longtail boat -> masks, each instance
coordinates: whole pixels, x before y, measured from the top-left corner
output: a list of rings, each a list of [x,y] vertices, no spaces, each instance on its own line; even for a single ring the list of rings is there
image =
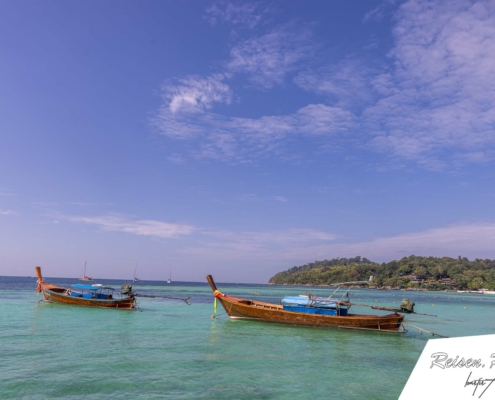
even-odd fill
[[[382,307],[372,307],[378,309],[395,311],[395,313],[381,316],[377,315],[362,315],[347,313],[352,303],[343,301],[327,299],[312,299],[307,296],[300,296],[300,301],[293,297],[287,298],[286,302],[280,305],[226,295],[218,290],[212,276],[208,274],[206,278],[214,294],[215,302],[218,299],[228,315],[232,319],[246,319],[297,325],[335,327],[340,328],[401,333],[407,332],[402,325],[404,316],[399,314],[399,310]],[[314,304],[303,304],[309,301]]]
[[[136,301],[130,285],[123,285],[120,298],[114,298],[114,289],[100,285],[75,284],[68,288],[53,285],[45,282],[42,276],[40,267],[36,267],[35,270],[38,278],[37,292],[42,293],[44,300],[48,302],[55,302],[70,305],[74,305],[90,307],[126,309],[132,309],[136,307]]]

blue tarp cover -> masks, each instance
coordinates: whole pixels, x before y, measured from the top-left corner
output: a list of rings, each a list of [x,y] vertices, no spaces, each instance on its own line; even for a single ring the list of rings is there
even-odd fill
[[[96,285],[76,284],[73,284],[72,286],[73,288],[91,290],[98,290],[102,289],[102,286],[100,285],[96,286]]]
[[[285,296],[280,302],[284,305],[308,305],[311,303],[308,298],[308,296]]]
[[[337,312],[337,309],[311,307],[297,306],[293,306],[283,305],[283,309],[286,311],[291,311],[293,312],[304,313],[321,315],[336,316],[338,315],[343,316],[348,316],[348,310],[344,308],[340,308],[339,312]]]
[[[310,305],[318,307],[336,308],[336,300],[332,300],[322,299],[318,298],[313,301],[309,300],[308,296],[285,296],[281,301],[282,305],[293,306],[308,306]]]

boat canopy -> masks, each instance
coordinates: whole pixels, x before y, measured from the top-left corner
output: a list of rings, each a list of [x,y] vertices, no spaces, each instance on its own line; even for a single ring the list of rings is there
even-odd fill
[[[76,284],[74,284],[70,286],[73,288],[78,289],[92,290],[95,291],[103,289],[112,290],[116,290],[110,287],[105,287],[99,284],[95,285]]]
[[[319,307],[336,308],[338,301],[337,299],[323,298],[310,298],[307,296],[299,295],[301,296],[285,296],[281,301],[282,306],[304,306]]]
[[[74,288],[80,289],[93,290],[97,290],[101,289],[101,286],[97,286],[81,284],[72,284],[74,285],[70,285]]]

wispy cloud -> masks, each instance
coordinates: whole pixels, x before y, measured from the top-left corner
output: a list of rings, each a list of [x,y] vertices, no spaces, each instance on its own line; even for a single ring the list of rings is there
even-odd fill
[[[289,229],[287,230],[265,231],[246,231],[242,232],[222,231],[203,231],[203,234],[222,239],[229,240],[239,243],[257,243],[255,244],[268,243],[272,244],[277,243],[287,245],[297,242],[298,243],[306,243],[316,241],[333,241],[338,237],[334,234],[312,229]]]
[[[211,25],[215,25],[219,22],[227,22],[233,25],[240,25],[252,29],[261,23],[264,18],[271,12],[271,8],[260,2],[241,2],[219,1],[206,9],[207,14],[205,18]]]
[[[382,237],[360,242],[350,242],[337,234],[309,228],[298,228],[279,230],[234,231],[209,229],[187,224],[168,223],[163,221],[135,219],[116,214],[101,216],[74,216],[58,214],[55,224],[62,219],[71,222],[97,226],[104,231],[119,232],[165,239],[177,238],[187,242],[187,246],[179,251],[195,256],[213,257],[217,259],[241,259],[247,257],[251,259],[283,259],[291,262],[338,257],[361,255],[378,261],[395,259],[412,254],[418,255],[441,256],[495,257],[493,246],[495,239],[495,223],[462,223],[415,232],[398,234],[394,236]]]
[[[225,232],[212,232],[211,234],[216,240],[202,242],[200,245],[190,247],[194,254],[203,256],[229,259],[247,257],[255,259],[287,260],[288,263],[307,262],[307,260],[317,260],[362,255],[377,261],[387,261],[411,255],[440,256],[456,257],[460,255],[470,257],[495,257],[493,246],[495,239],[495,223],[468,223],[458,224],[411,233],[406,233],[388,237],[381,237],[368,241],[353,243],[345,242],[345,239],[334,234],[308,229],[265,232],[243,232],[239,233]],[[338,238],[341,243],[334,243]]]
[[[300,73],[294,78],[294,82],[301,88],[305,90],[327,95],[330,101],[334,101],[337,105],[348,108],[355,108],[358,104],[363,105],[368,105],[373,100],[375,96],[371,82],[376,72],[361,60],[354,58],[349,58],[333,65],[329,65],[315,69],[305,71]]]
[[[229,62],[225,66],[227,72],[212,75],[205,78],[192,76],[174,81],[167,81],[162,88],[164,102],[158,111],[151,119],[151,125],[162,135],[172,139],[188,140],[188,147],[196,158],[209,158],[237,162],[251,162],[256,159],[276,155],[281,158],[295,158],[294,154],[290,154],[285,149],[296,136],[319,137],[324,136],[328,138],[356,127],[356,121],[353,114],[341,107],[334,107],[322,104],[310,104],[290,114],[277,116],[267,115],[256,118],[230,117],[213,112],[211,108],[216,104],[231,104],[234,94],[226,82],[245,74],[257,88],[267,89],[283,82],[290,72],[294,72],[311,63],[311,56],[317,46],[309,28],[295,22],[277,27],[266,34],[242,41],[231,49]],[[183,158],[171,155],[169,161],[179,163],[184,162]]]
[[[57,214],[57,219],[52,223],[56,223],[62,219],[70,222],[96,226],[104,231],[115,232],[123,232],[136,235],[153,237],[162,239],[181,238],[187,240],[188,244],[184,251],[188,254],[208,254],[213,250],[217,251],[219,258],[223,255],[228,257],[237,256],[246,256],[246,254],[273,255],[281,251],[285,252],[294,247],[315,245],[335,240],[337,235],[330,233],[313,229],[298,228],[294,229],[259,231],[234,231],[206,229],[191,225],[170,223],[156,220],[146,220],[134,219],[116,214],[101,216],[78,216]]]
[[[14,196],[17,194],[10,192],[0,192],[0,196]]]
[[[367,12],[363,17],[363,22],[376,21],[378,22],[382,20],[390,7],[391,6],[397,1],[394,0],[382,0],[382,2],[376,7]]]
[[[228,64],[228,70],[235,73],[242,73],[247,74],[249,80],[258,87],[268,89],[283,82],[288,73],[304,67],[305,62],[309,62],[317,46],[310,30],[306,28],[297,27],[292,24],[288,24],[277,28],[262,36],[246,40],[233,47],[230,52],[231,59]]]
[[[0,210],[0,215],[9,216],[18,215],[18,212],[11,210]]]
[[[224,64],[224,72],[204,78],[190,77],[163,85],[164,102],[151,123],[164,137],[187,140],[194,157],[248,163],[259,157],[298,158],[299,154],[290,151],[291,141],[302,135],[306,139],[320,135],[326,142],[320,141],[321,149],[333,148],[336,133],[353,132],[340,143],[342,148],[357,146],[385,154],[384,163],[400,161],[401,165],[415,163],[425,168],[437,170],[470,162],[485,163],[495,160],[495,81],[491,77],[495,58],[495,2],[484,0],[438,0],[434,5],[428,0],[407,0],[396,9],[393,24],[394,45],[389,54],[389,66],[350,55],[345,59],[325,65],[320,63],[329,58],[315,52],[323,46],[317,41],[308,25],[293,23],[277,26],[268,33],[242,40],[231,47],[229,60]],[[214,104],[231,104],[234,96],[231,86],[244,75],[256,88],[266,90],[291,81],[303,90],[325,96],[292,113],[281,115],[266,115],[255,118],[232,117],[213,112]],[[220,3],[208,11],[214,18],[238,22],[258,8],[252,3]],[[368,12],[364,20],[380,18],[388,12],[396,2],[392,0],[384,0],[378,7]]]
[[[194,112],[202,111],[211,108],[214,103],[222,103],[229,104],[232,99],[232,94],[229,86],[224,83],[225,75],[221,74],[217,74],[204,78],[192,76],[177,80],[175,83],[169,81],[162,86],[163,96],[168,103],[168,107],[173,114],[179,111]]]
[[[493,245],[495,241],[495,223],[466,223],[452,225],[444,227],[431,229],[419,232],[402,234],[395,236],[378,238],[367,242],[347,244],[336,244],[326,249],[328,256],[346,256],[359,254],[371,258],[382,260],[396,259],[413,254],[417,255],[438,256],[453,256],[464,255],[474,257],[495,256]]]
[[[265,258],[270,259],[280,257],[285,258],[285,254],[295,248],[302,248],[314,245],[333,241],[338,237],[334,234],[312,229],[288,229],[286,230],[260,231],[243,231],[239,232],[227,231],[203,231],[202,234],[207,237],[201,239],[198,244],[188,247],[187,252],[199,256],[212,257],[216,254],[217,259],[231,259],[249,257],[252,259]]]
[[[363,18],[363,22],[366,22],[370,20],[374,20],[379,21],[383,19],[384,14],[384,10],[382,5],[379,6],[369,11],[365,14]]]
[[[348,131],[357,125],[353,114],[338,107],[332,107],[321,104],[313,104],[305,107],[292,114],[280,116],[266,116],[259,118],[230,118],[209,112],[205,112],[185,115],[182,113],[174,114],[165,106],[160,109],[152,122],[154,126],[162,135],[172,138],[191,139],[196,146],[196,156],[200,158],[210,158],[242,162],[251,160],[282,151],[283,146],[287,144],[287,140],[296,136],[317,137],[330,137]]]
[[[480,150],[493,149],[495,141],[493,128],[495,124],[495,82],[492,78],[492,70],[495,63],[495,3],[487,1],[472,2],[467,0],[438,1],[433,8],[430,1],[412,0],[403,4],[399,9],[394,34],[396,43],[391,55],[395,60],[396,69],[392,75],[378,77],[375,81],[385,96],[366,112],[365,117],[370,132],[378,133],[371,143],[374,147],[426,164],[442,166],[442,159],[449,156],[444,152],[451,152],[459,159],[459,153],[479,154],[471,160],[478,159]],[[485,160],[492,153],[487,153],[481,159]]]
[[[96,216],[75,216],[59,215],[59,217],[72,222],[82,223],[90,225],[94,225],[105,231],[122,232],[143,236],[147,236],[168,239],[192,234],[196,229],[195,227],[187,224],[179,224],[153,220],[139,220],[133,219],[120,215],[114,215]]]

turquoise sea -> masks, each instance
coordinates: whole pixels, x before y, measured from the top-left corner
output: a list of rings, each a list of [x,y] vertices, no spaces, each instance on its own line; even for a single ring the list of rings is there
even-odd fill
[[[190,307],[180,301],[146,298],[139,299],[139,310],[133,311],[84,308],[39,302],[35,278],[0,277],[0,399],[154,399],[397,399],[430,335],[423,334],[408,325],[409,333],[401,334],[290,326],[250,321],[229,321],[219,305],[217,318],[213,318],[213,296],[207,283],[161,282],[140,282],[133,287],[143,294],[158,294],[192,298]],[[433,317],[410,315],[405,317],[412,324],[451,337],[495,333],[495,295],[439,292],[376,291],[377,290],[351,290],[353,301],[386,306],[396,306],[405,296],[416,302],[416,311],[439,316]],[[216,283],[223,293],[278,303],[284,295],[303,294],[307,291],[320,295],[328,295],[332,289],[326,288]],[[45,278],[47,282],[63,285],[74,283],[71,279]],[[101,283],[118,288],[124,282],[102,280]],[[353,307],[355,313],[371,313],[369,308]]]

